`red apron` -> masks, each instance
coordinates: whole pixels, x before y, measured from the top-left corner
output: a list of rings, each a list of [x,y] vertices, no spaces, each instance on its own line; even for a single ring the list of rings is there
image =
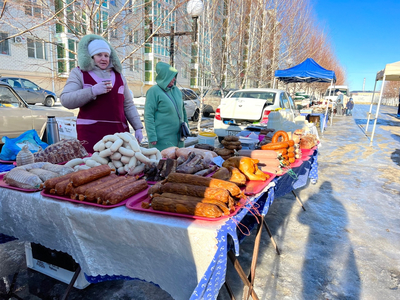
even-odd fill
[[[129,131],[128,123],[127,122],[124,111],[124,104],[123,81],[121,75],[115,71],[115,82],[111,91],[105,94],[98,95],[96,99],[89,102],[80,108],[78,116],[77,129],[77,134],[78,140],[83,141],[83,145],[88,152],[89,153],[94,153],[93,146],[106,135],[121,132]],[[84,84],[96,85],[97,83],[89,73],[82,71]],[[117,91],[123,91],[120,93]]]

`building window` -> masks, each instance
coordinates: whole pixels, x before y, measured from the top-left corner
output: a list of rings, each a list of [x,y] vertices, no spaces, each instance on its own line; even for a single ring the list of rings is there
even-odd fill
[[[25,4],[24,5],[25,14],[31,16],[39,18],[43,17],[42,16],[42,8],[39,0],[27,0]]]
[[[47,59],[47,55],[46,48],[44,42],[38,40],[27,38],[28,57],[32,58],[41,59]]]
[[[3,41],[1,42],[0,43],[0,54],[10,55],[9,42],[9,40],[7,39],[8,40],[4,40],[9,37],[8,36],[8,33],[4,33],[0,32],[0,41]]]

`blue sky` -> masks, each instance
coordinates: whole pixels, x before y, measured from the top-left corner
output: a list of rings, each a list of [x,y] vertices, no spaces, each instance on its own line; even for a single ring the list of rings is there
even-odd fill
[[[358,90],[362,90],[364,77],[365,79],[365,90],[374,90],[375,76],[378,71],[384,69],[386,64],[398,61],[400,61],[400,0],[311,0],[316,15],[316,19],[324,30],[330,40],[337,58],[346,72],[347,83],[351,91]],[[379,81],[376,88],[380,87]]]

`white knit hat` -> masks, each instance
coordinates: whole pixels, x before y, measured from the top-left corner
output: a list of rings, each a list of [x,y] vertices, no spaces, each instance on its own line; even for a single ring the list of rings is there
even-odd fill
[[[95,55],[96,54],[105,52],[106,53],[110,54],[111,52],[109,45],[103,40],[98,39],[94,39],[96,40],[91,41],[88,46],[88,50],[89,54],[91,57]]]

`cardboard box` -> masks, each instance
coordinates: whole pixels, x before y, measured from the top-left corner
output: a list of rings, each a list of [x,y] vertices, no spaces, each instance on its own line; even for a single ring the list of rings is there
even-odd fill
[[[72,258],[71,256],[66,253],[49,249],[43,246],[36,244],[27,242],[25,245],[25,250],[27,267],[65,283],[69,284],[73,276],[78,265]],[[90,283],[86,279],[83,272],[80,273],[73,286],[78,289],[85,289]]]

